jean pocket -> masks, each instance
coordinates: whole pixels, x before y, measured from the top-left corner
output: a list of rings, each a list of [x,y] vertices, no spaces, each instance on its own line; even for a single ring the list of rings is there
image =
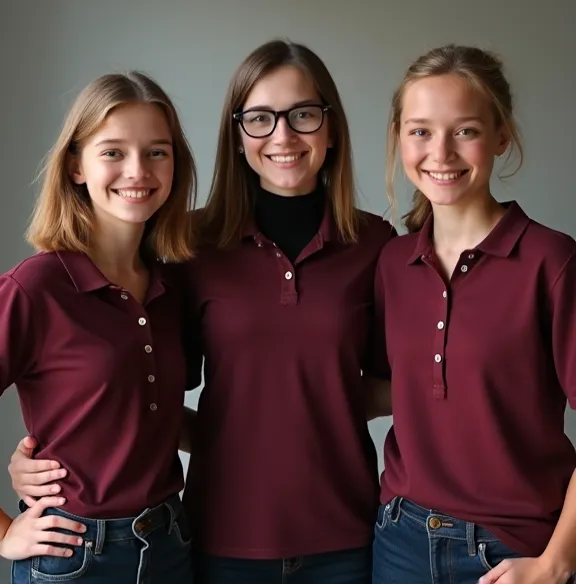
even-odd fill
[[[92,548],[94,543],[90,540],[85,540],[84,545],[77,547],[73,547],[73,554],[69,557],[41,556],[36,556],[31,559],[31,574],[33,578],[48,582],[68,582],[81,577],[85,575],[89,567],[92,560],[93,554]]]
[[[495,540],[496,541],[483,542],[478,544],[478,557],[483,567],[488,571],[489,571],[495,567],[501,562],[506,559],[512,559],[521,557],[520,555],[510,549],[500,542]]]
[[[388,523],[390,519],[391,512],[392,502],[385,505],[380,505],[377,518],[376,527],[377,530],[380,531],[384,530]]]

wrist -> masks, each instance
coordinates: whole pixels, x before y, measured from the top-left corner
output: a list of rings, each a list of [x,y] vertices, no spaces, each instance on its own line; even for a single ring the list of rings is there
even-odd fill
[[[546,550],[538,559],[540,564],[553,581],[563,583],[567,582],[572,575],[574,571],[572,564],[573,562],[559,556],[554,556]]]
[[[6,513],[0,509],[0,556],[2,556],[2,549],[4,540],[7,533],[11,525],[13,520]]]

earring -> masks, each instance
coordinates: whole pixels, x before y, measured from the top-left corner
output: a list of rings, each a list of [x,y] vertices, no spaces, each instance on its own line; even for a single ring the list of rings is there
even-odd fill
[[[242,154],[244,153],[244,149],[243,146],[240,146],[238,149],[239,153]]]

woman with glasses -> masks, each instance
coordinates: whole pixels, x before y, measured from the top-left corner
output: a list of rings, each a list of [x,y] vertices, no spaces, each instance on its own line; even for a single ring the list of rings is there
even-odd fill
[[[368,398],[386,383],[387,371],[373,367],[379,344],[371,333],[375,264],[382,248],[395,232],[383,218],[356,209],[349,129],[338,91],[322,60],[305,46],[275,40],[258,47],[239,67],[231,81],[222,114],[215,171],[207,206],[197,213],[198,252],[188,273],[192,317],[189,330],[204,359],[204,386],[197,412],[189,412],[193,447],[184,497],[201,555],[199,581],[204,584],[281,584],[289,579],[292,584],[369,584],[371,580],[371,543],[379,492],[377,458],[367,425]],[[190,353],[190,379],[201,368]]]
[[[303,45],[274,41],[260,46],[242,62],[231,81],[222,114],[215,172],[209,199],[198,221],[203,241],[191,275],[197,316],[200,322],[205,384],[198,407],[196,446],[190,465],[184,501],[198,530],[198,542],[203,553],[200,581],[209,584],[281,584],[288,578],[294,584],[368,584],[371,580],[372,527],[378,503],[377,456],[367,428],[367,393],[379,385],[381,372],[371,367],[371,353],[376,351],[370,332],[375,264],[381,249],[394,233],[389,222],[356,208],[349,132],[345,114],[335,83],[320,58]]]

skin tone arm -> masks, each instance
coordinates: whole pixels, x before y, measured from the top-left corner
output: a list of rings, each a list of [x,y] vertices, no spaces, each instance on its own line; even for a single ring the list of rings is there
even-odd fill
[[[34,506],[38,498],[58,494],[62,488],[55,482],[67,476],[67,470],[62,468],[57,461],[43,460],[34,460],[32,456],[38,442],[32,437],[28,436],[21,440],[12,456],[8,469],[12,480],[12,487],[20,498],[30,507]],[[179,450],[191,454],[195,442],[194,435],[196,431],[196,410],[185,407],[183,413],[182,423],[179,441]],[[0,535],[1,535],[4,523],[3,517],[0,515]]]
[[[12,520],[4,511],[0,509],[0,556],[10,560],[20,560],[35,556],[47,555],[61,557],[68,557],[72,555],[72,549],[53,544],[62,544],[72,546],[80,546],[83,542],[81,537],[50,531],[57,528],[79,533],[85,532],[85,526],[69,519],[53,515],[41,517],[45,509],[62,505],[65,500],[60,497],[44,497],[36,502],[27,510]]]

